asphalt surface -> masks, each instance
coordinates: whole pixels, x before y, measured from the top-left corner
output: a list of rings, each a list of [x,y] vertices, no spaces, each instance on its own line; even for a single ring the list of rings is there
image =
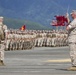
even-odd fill
[[[66,69],[70,67],[71,67],[71,63],[69,53],[69,48],[67,47],[36,47],[36,48],[29,50],[23,50],[9,51],[5,51],[5,61],[4,59],[5,66],[0,66],[0,75],[76,75],[76,71],[67,71]]]

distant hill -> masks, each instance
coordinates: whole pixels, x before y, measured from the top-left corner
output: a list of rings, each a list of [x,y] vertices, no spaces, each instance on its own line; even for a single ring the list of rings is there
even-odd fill
[[[52,28],[47,28],[47,27],[35,22],[30,21],[26,20],[14,19],[8,18],[4,18],[3,24],[6,24],[8,27],[9,28],[19,29],[22,25],[26,25],[26,28],[29,29],[42,30],[48,30]]]

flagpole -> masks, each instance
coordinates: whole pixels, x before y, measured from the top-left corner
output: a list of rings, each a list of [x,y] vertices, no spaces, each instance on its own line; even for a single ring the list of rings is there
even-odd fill
[[[69,8],[70,6],[68,4],[66,16],[68,23],[70,22],[69,15],[68,10],[69,12]],[[67,25],[64,26],[67,27]],[[65,29],[66,31],[66,28]]]
[[[58,26],[56,26],[56,31],[58,31]]]

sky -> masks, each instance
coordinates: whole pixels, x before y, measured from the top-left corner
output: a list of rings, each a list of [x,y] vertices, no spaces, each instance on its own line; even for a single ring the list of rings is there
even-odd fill
[[[30,5],[33,4],[34,1],[40,4],[41,1],[41,5],[44,1],[47,3],[48,1],[51,5],[51,1],[54,1],[52,2],[56,3],[57,6],[60,6],[60,9],[67,10],[69,11],[67,12],[71,12],[72,9],[76,9],[76,0],[4,0],[0,0],[0,6],[4,7],[3,8],[15,10],[17,8],[19,10],[24,10],[24,7],[29,7],[29,3]],[[39,1],[40,1],[40,2],[39,3]],[[59,10],[59,9],[58,8],[58,10]]]

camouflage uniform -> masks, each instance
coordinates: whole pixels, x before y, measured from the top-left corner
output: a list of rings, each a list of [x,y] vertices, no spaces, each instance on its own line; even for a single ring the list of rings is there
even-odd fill
[[[51,33],[47,33],[47,39],[46,46],[49,47],[51,46],[52,42],[51,37],[52,39],[52,37]]]
[[[68,37],[68,41],[70,50],[70,54],[72,65],[72,66],[76,66],[76,19],[75,19],[67,26],[70,26]]]
[[[38,33],[37,38],[37,46],[40,47],[42,46],[42,40],[43,42],[42,37],[41,33]]]
[[[4,59],[4,55],[5,43],[5,28],[6,30],[5,26],[3,29],[3,17],[0,17],[0,65],[4,65],[3,61]],[[1,20],[1,18],[2,18],[2,19]]]
[[[3,60],[4,62],[4,54],[5,46],[5,42],[3,41],[1,41],[0,48],[0,62],[3,66],[4,65]]]
[[[3,25],[0,25],[0,39],[3,40],[4,40],[4,36]]]
[[[4,51],[5,47],[4,42],[3,40],[0,45],[0,57],[1,55],[0,60],[4,60]]]
[[[56,34],[54,32],[52,35],[52,45],[50,46],[55,47],[56,45]]]

